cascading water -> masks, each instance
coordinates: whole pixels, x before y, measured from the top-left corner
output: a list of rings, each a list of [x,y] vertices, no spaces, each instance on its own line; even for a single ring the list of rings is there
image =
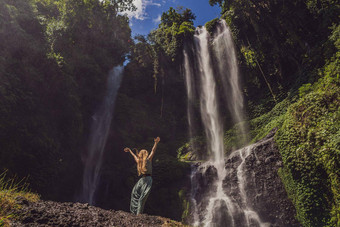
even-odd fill
[[[208,46],[207,31],[205,28],[198,28],[197,33],[194,38],[195,40],[195,45],[197,53],[198,70],[201,83],[200,94],[200,110],[203,124],[208,143],[208,152],[213,156],[211,156],[214,162],[220,162],[223,158],[223,129],[221,124],[221,120],[219,115],[216,92],[216,85],[214,77],[213,70],[211,66],[210,57]]]
[[[191,49],[187,46],[184,50],[184,71],[186,82],[188,98],[188,115],[189,127],[192,127],[192,120],[193,110],[191,106],[194,98],[193,94],[196,89],[199,97],[201,118],[205,133],[207,143],[208,161],[195,168],[192,172],[191,180],[192,180],[191,196],[193,211],[193,218],[192,223],[196,226],[265,226],[256,213],[247,203],[247,196],[245,192],[245,182],[247,178],[244,173],[244,164],[247,153],[239,151],[234,155],[239,155],[242,159],[237,170],[238,192],[240,199],[232,195],[226,193],[224,180],[229,173],[225,168],[223,136],[223,124],[219,110],[219,100],[216,87],[216,81],[220,81],[228,101],[228,105],[234,124],[243,121],[243,101],[242,94],[239,83],[238,68],[232,36],[229,29],[224,21],[220,21],[217,25],[217,34],[212,38],[204,27],[197,28],[194,38],[194,45]],[[246,128],[241,123],[240,130],[242,135],[246,135]],[[206,188],[198,193],[200,181],[204,183]],[[203,182],[209,182],[209,179],[201,179],[207,175],[214,180],[209,184]],[[212,62],[212,58],[218,66],[218,70],[214,70]],[[192,59],[189,58],[189,51],[193,52]],[[195,86],[194,81],[198,81],[200,86]],[[212,40],[212,49],[208,42]],[[206,173],[209,169],[210,173]]]
[[[117,66],[112,69],[109,73],[107,84],[107,90],[102,104],[95,114],[92,117],[92,123],[89,140],[87,154],[83,164],[85,164],[83,178],[83,184],[81,200],[84,202],[87,202],[92,205],[95,203],[95,193],[99,182],[102,163],[103,154],[109,132],[110,127],[116,98],[118,90],[120,86],[122,76],[124,67],[122,66]]]
[[[185,79],[187,94],[187,101],[188,99],[187,108],[187,114],[189,129],[189,134],[190,138],[193,138],[194,136],[195,130],[194,115],[193,105],[195,97],[194,84],[193,78],[191,76],[193,72],[192,71],[192,67],[190,67],[189,57],[187,52],[185,49],[183,53],[184,55],[184,67],[185,71],[184,76],[185,74]]]
[[[229,28],[223,19],[217,27],[217,35],[213,41],[214,53],[215,53],[219,71],[219,75],[225,75],[225,79],[222,79],[223,87],[222,85],[226,98],[227,96],[227,105],[231,114],[232,119],[234,123],[240,123],[238,128],[240,132],[238,134],[242,137],[243,143],[247,143],[247,129],[246,125],[242,121],[244,120],[243,105],[244,102],[239,80],[240,80],[237,60],[235,46],[233,41],[232,34]]]
[[[246,172],[245,165],[246,159],[250,154],[253,146],[249,146],[234,152],[232,155],[237,155],[241,158],[241,162],[237,168],[237,175],[239,192],[241,199],[241,206],[243,210],[245,216],[246,226],[255,226],[259,225],[264,227],[270,225],[267,223],[262,223],[261,219],[260,219],[258,214],[248,205],[247,196],[247,194],[245,190],[247,180],[246,177],[247,177],[245,173]]]

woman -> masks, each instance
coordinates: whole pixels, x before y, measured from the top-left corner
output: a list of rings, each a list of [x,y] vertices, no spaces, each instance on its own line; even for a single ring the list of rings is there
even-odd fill
[[[151,189],[152,183],[152,159],[155,153],[157,145],[161,139],[158,137],[154,139],[155,143],[149,156],[148,151],[144,149],[136,152],[136,155],[132,152],[130,148],[125,148],[124,151],[126,152],[130,152],[137,164],[138,176],[143,176],[139,180],[135,185],[132,191],[131,196],[130,211],[135,214],[139,214],[143,213],[144,206]]]

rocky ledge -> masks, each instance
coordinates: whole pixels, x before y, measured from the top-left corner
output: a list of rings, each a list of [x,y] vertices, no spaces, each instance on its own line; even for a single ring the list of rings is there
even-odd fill
[[[122,211],[106,210],[87,204],[66,202],[40,201],[32,203],[20,198],[18,202],[22,207],[16,215],[20,218],[16,221],[11,223],[11,226],[15,226],[19,227],[24,226],[68,226],[66,227],[76,226],[80,227],[85,226],[107,226],[132,227],[139,226],[143,227],[152,226],[160,226],[164,227],[169,226],[186,226],[182,224],[163,217],[147,215],[147,214],[136,215]]]

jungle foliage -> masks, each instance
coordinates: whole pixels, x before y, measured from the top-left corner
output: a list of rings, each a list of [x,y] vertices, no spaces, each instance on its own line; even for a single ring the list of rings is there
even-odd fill
[[[191,11],[190,9],[178,8],[177,10],[171,7],[168,11],[163,13],[161,17],[161,22],[158,28],[150,33],[149,36],[150,41],[154,43],[162,52],[174,62],[177,56],[177,59],[181,59],[179,56],[181,53],[184,42],[186,39],[190,39],[194,33],[195,29],[193,25],[193,21],[196,17]]]
[[[304,86],[300,88],[300,99],[295,103],[290,106],[286,114],[284,122],[276,137],[285,166],[280,172],[282,178],[286,186],[287,191],[297,209],[297,219],[305,226],[336,226],[340,225],[340,142],[340,96],[340,66],[339,26],[334,29],[332,36],[336,36],[336,40],[338,51],[319,72],[322,77],[317,82],[312,85]]]
[[[245,92],[249,100],[248,105],[251,118],[258,116],[268,111],[276,104],[293,92],[297,91],[302,84],[316,81],[318,77],[315,70],[321,67],[325,64],[325,60],[331,57],[334,50],[334,46],[326,44],[330,33],[329,27],[338,20],[339,4],[332,0],[319,1],[305,0],[286,1],[282,0],[274,1],[252,1],[238,0],[234,1],[224,0],[209,0],[211,5],[217,4],[221,6],[222,10],[222,16],[231,28],[237,45],[240,51],[239,56],[241,62],[242,72],[244,76]],[[261,111],[260,106],[265,107]]]
[[[17,174],[22,177],[30,175],[31,187],[42,194],[44,198],[57,199],[71,199],[74,195],[74,188],[78,188],[81,177],[81,166],[80,155],[85,143],[91,115],[101,99],[105,90],[107,71],[115,65],[123,63],[124,56],[128,51],[128,41],[130,37],[130,30],[127,17],[118,15],[109,2],[89,1],[73,1],[25,0],[11,1],[0,1],[1,22],[0,33],[0,91],[1,95],[0,104],[0,135],[0,169],[9,169],[9,174]]]

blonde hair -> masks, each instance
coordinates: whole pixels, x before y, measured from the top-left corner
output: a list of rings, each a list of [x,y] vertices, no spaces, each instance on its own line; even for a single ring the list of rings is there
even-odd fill
[[[146,164],[148,155],[148,151],[144,149],[140,150],[137,154],[137,166],[138,176],[139,176],[146,173],[147,169],[146,168]]]

